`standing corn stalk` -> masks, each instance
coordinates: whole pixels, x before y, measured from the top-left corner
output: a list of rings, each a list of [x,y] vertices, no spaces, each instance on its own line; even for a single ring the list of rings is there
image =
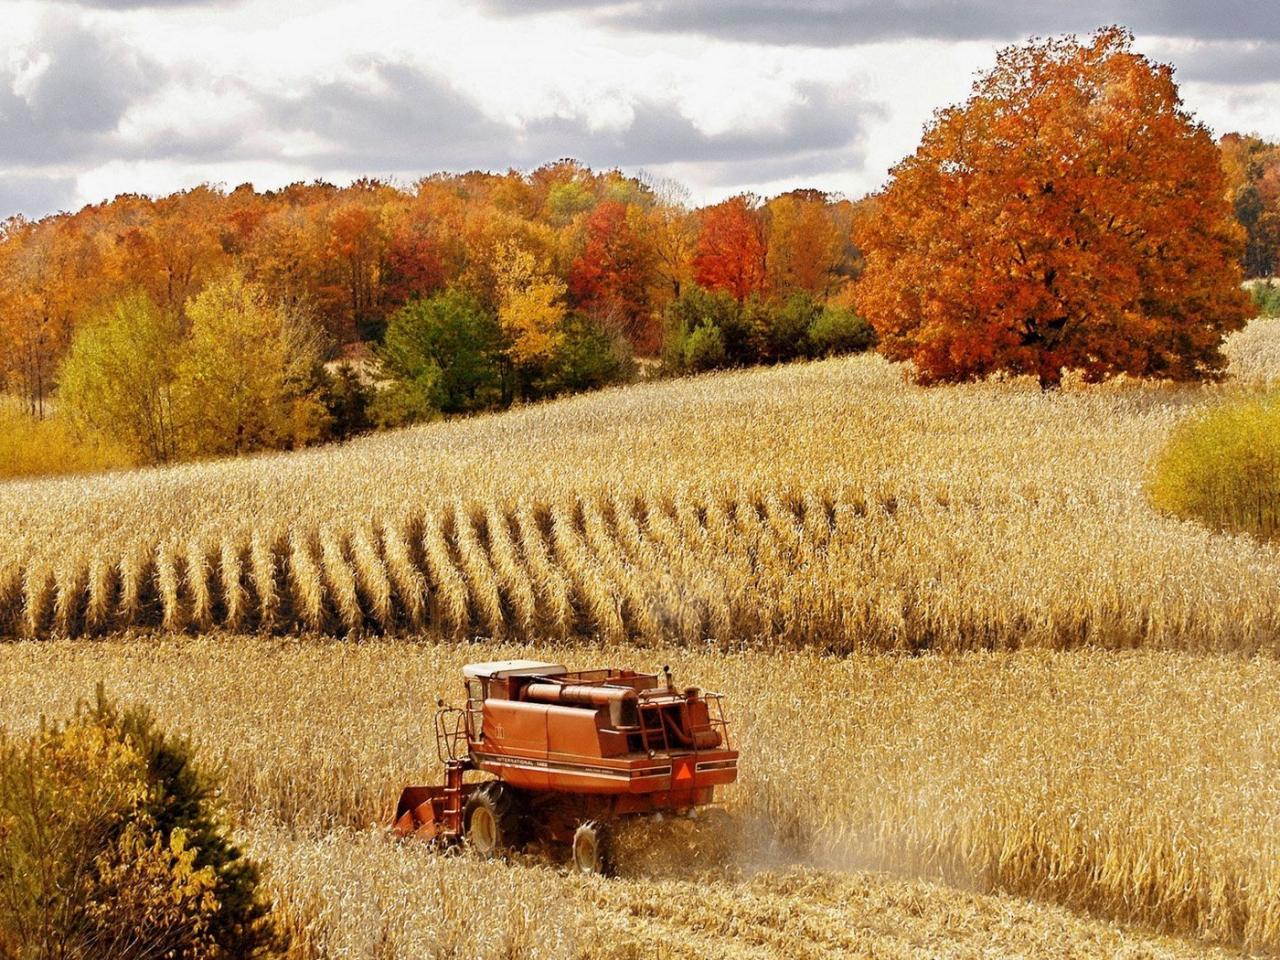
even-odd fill
[[[286,547],[287,540],[278,535],[254,529],[250,539],[249,555],[250,563],[250,577],[257,600],[257,613],[261,630],[270,631],[276,626],[280,600],[277,578],[276,555],[284,555]]]
[[[534,635],[537,618],[537,602],[532,582],[517,552],[511,534],[509,519],[510,506],[504,504],[490,504],[485,517],[493,569],[502,590],[507,596],[516,621],[515,626],[526,636]]]
[[[572,597],[572,589],[563,571],[550,552],[539,521],[539,507],[522,499],[510,516],[517,530],[517,538],[545,610],[544,625],[552,634],[563,637],[569,635],[575,627],[575,614]]]
[[[434,602],[433,621],[442,632],[447,630],[458,636],[464,635],[471,625],[469,596],[466,583],[457,569],[451,556],[445,532],[443,510],[427,512],[423,520],[422,541],[427,576]]]
[[[494,570],[476,532],[475,521],[467,507],[460,500],[454,502],[451,515],[451,523],[462,571],[470,587],[469,593],[475,601],[477,610],[491,637],[502,637],[506,631],[506,624]]]
[[[382,537],[386,559],[387,572],[410,629],[415,630],[421,629],[426,624],[428,591],[427,582],[411,554],[411,543],[421,538],[413,532],[421,527],[421,522],[410,519],[394,524],[384,525]]]
[[[316,631],[324,629],[327,619],[324,602],[324,582],[312,552],[311,536],[296,526],[290,529],[288,535],[289,552],[288,557],[291,591],[294,607],[304,628]]]
[[[351,539],[351,550],[359,592],[364,596],[374,622],[384,632],[394,626],[394,613],[392,607],[392,589],[385,565],[375,546],[376,536],[370,524],[360,524]]]
[[[322,578],[328,589],[328,595],[333,601],[345,630],[350,634],[360,631],[364,625],[364,617],[357,594],[355,578],[340,536],[331,527],[325,527],[320,534]]]

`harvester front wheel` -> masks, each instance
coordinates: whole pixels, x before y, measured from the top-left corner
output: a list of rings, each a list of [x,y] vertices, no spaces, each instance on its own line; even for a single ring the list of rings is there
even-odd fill
[[[479,785],[469,796],[464,810],[466,837],[471,847],[484,857],[495,857],[520,846],[522,842],[522,815],[518,798],[512,789],[500,781],[492,781]]]
[[[611,833],[607,825],[599,821],[586,821],[579,826],[575,832],[572,844],[572,861],[576,872],[584,874],[597,874],[609,876],[613,874],[614,866],[612,854]]]

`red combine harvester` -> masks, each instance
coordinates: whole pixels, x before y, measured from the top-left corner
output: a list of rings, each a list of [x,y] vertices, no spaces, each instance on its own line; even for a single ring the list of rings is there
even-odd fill
[[[610,828],[618,819],[663,813],[689,814],[714,802],[715,787],[736,780],[738,752],[730,748],[721,696],[691,687],[677,692],[666,667],[662,676],[618,669],[569,672],[564,666],[534,661],[516,660],[466,665],[463,671],[467,697],[464,708],[440,706],[435,718],[437,748],[445,769],[443,786],[411,786],[403,789],[392,824],[395,834],[449,845],[465,838],[483,855],[497,855],[533,839],[570,845],[574,867],[581,872],[611,872]],[[466,783],[466,771],[483,771],[497,778]]]

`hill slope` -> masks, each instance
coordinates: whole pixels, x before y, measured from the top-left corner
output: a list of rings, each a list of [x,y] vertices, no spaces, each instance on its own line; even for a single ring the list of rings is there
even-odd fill
[[[1147,463],[1176,419],[1212,395],[1199,389],[1122,385],[1045,394],[1020,381],[928,390],[905,384],[901,370],[871,356],[639,386],[292,454],[77,479],[0,484],[0,634],[98,633],[138,625],[180,629],[428,631],[449,635],[752,639],[841,649],[1103,644],[1273,651],[1280,636],[1280,560],[1272,550],[1155,516],[1141,494]]]

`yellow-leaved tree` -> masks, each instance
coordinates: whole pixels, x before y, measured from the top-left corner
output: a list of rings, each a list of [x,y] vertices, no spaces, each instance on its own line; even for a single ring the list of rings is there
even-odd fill
[[[564,300],[567,286],[544,265],[537,262],[533,254],[517,241],[509,240],[499,245],[495,268],[495,275],[499,322],[510,341],[509,355],[515,366],[530,366],[550,359],[564,338],[563,323],[566,311]]]
[[[61,366],[58,381],[58,400],[69,421],[83,433],[104,437],[132,452],[141,463],[166,463],[178,455],[181,441],[180,426],[174,415],[173,391],[174,371],[183,346],[180,319],[160,308],[143,292],[134,292],[108,305],[81,325]]]
[[[233,273],[210,284],[186,306],[191,329],[177,372],[177,400],[185,427],[185,443],[194,455],[238,454],[261,449],[301,446],[324,435],[327,415],[314,390],[322,354],[319,329],[302,312],[272,300],[261,286]]]

